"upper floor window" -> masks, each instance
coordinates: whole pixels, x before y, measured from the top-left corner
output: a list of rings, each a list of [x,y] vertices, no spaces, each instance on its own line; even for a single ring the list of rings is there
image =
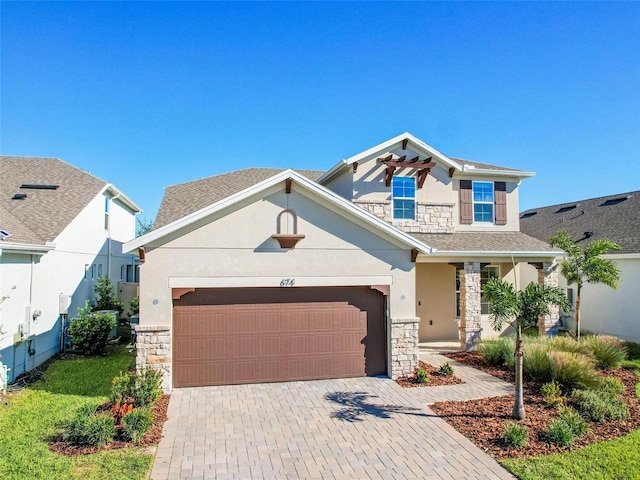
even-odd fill
[[[416,187],[415,178],[409,177],[401,177],[393,177],[392,184],[393,219],[415,219],[416,201]]]
[[[109,197],[105,196],[104,221],[104,229],[107,230],[109,229],[109,211],[110,201]]]
[[[474,222],[494,222],[494,187],[492,182],[473,182],[473,206]]]

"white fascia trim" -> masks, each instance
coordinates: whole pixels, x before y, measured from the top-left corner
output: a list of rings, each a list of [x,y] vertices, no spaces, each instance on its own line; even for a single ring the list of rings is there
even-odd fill
[[[628,253],[626,254],[622,253],[618,253],[616,254],[604,254],[603,253],[602,258],[615,260],[623,260],[640,259],[640,253]]]
[[[476,168],[471,165],[464,164],[462,169],[459,173],[470,174],[475,174],[483,176],[504,177],[515,177],[519,179],[528,178],[535,176],[535,172],[522,171],[512,170],[503,170],[481,169]]]
[[[124,204],[129,208],[135,213],[141,213],[142,209],[136,204],[126,195],[113,184],[107,184],[101,193],[107,192],[112,195],[112,199],[117,199]]]
[[[406,139],[422,150],[429,156],[435,156],[449,167],[453,167],[458,170],[462,170],[462,165],[445,155],[408,132],[405,132],[395,137],[339,162],[315,181],[322,183],[339,173],[345,168],[363,159],[376,154],[387,151],[399,144]]]
[[[501,251],[448,251],[438,250],[432,254],[435,257],[443,256],[450,257],[503,257],[508,258],[513,257],[536,258],[545,257],[550,258],[565,257],[565,252],[533,251],[515,251],[511,252]]]
[[[24,254],[43,255],[48,252],[55,249],[56,245],[55,243],[48,242],[44,245],[25,244],[6,242],[0,242],[0,256],[3,253],[17,253]]]
[[[292,276],[288,278],[278,277],[168,277],[168,288],[228,288],[251,287],[275,287],[284,288],[307,287],[346,286],[358,286],[389,285],[393,285],[393,277],[389,275],[383,275],[381,276],[350,276],[342,277],[338,276],[324,277],[318,277]],[[295,282],[290,286],[281,284],[285,280]]]
[[[294,179],[297,184],[316,194],[330,203],[348,212],[358,218],[406,244],[424,253],[432,253],[432,248],[404,232],[392,226],[361,208],[356,206],[337,194],[297,173],[291,169],[287,169],[263,181],[213,204],[190,214],[160,228],[123,244],[123,251],[132,252],[144,245],[159,239],[166,235],[185,227],[203,218],[250,197],[261,191],[284,181],[289,178]]]

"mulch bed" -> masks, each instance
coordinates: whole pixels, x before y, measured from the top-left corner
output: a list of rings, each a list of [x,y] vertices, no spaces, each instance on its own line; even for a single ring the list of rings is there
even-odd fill
[[[429,406],[432,410],[478,446],[497,459],[529,457],[564,452],[602,441],[609,440],[625,435],[640,427],[640,402],[635,392],[635,386],[638,381],[637,375],[630,370],[621,369],[614,372],[603,372],[602,375],[612,376],[621,380],[625,387],[623,396],[628,405],[630,414],[627,420],[613,421],[600,423],[588,422],[589,428],[588,433],[574,441],[573,447],[560,447],[546,442],[544,433],[550,422],[560,416],[557,408],[547,406],[539,393],[541,384],[525,381],[523,385],[526,418],[520,423],[528,428],[528,445],[517,448],[507,447],[502,440],[505,421],[513,421],[511,416],[514,400],[513,395],[461,402],[439,402]],[[479,355],[469,352],[459,352],[445,356],[513,383],[513,373],[499,368],[486,366]]]
[[[422,387],[427,387],[449,385],[459,384],[464,383],[461,379],[453,375],[447,375],[447,376],[439,374],[437,368],[419,360],[419,367],[424,369],[427,373],[429,378],[429,381],[425,383],[417,383],[415,375],[406,376],[400,377],[395,380],[402,388]]]
[[[153,418],[153,423],[148,433],[144,435],[139,443],[134,443],[123,440],[120,434],[121,427],[116,425],[116,439],[112,442],[100,448],[93,446],[74,446],[62,441],[59,437],[49,445],[50,450],[54,452],[69,456],[92,454],[101,451],[113,450],[130,447],[146,447],[158,444],[162,436],[162,429],[167,417],[167,411],[170,395],[165,394],[155,402],[151,410]],[[107,411],[111,410],[112,405],[108,402],[98,407],[98,411]]]

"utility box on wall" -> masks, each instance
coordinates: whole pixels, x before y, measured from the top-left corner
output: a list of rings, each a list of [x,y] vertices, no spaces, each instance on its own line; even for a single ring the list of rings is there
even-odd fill
[[[62,315],[67,315],[68,313],[68,309],[71,303],[71,295],[61,294],[59,296],[59,314]]]

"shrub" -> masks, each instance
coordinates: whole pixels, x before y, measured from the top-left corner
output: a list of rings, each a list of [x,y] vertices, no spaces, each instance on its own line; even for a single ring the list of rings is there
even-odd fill
[[[589,354],[590,352],[589,348],[582,343],[578,342],[571,337],[563,336],[557,336],[549,339],[548,343],[550,350],[557,351],[567,352],[577,354]]]
[[[605,377],[601,383],[600,390],[611,395],[615,397],[616,396],[621,395],[624,391],[624,384],[619,379],[612,377]]]
[[[509,362],[513,358],[515,347],[515,340],[511,337],[501,337],[497,339],[484,340],[478,343],[477,347],[477,351],[482,357],[487,364],[494,366],[499,366]]]
[[[506,422],[504,428],[504,432],[503,437],[504,443],[508,446],[517,447],[521,447],[527,444],[527,428],[515,422]]]
[[[537,342],[536,343],[526,344],[523,347],[523,375],[527,378],[542,382],[546,382],[550,381],[552,377],[551,368],[551,364],[549,354],[548,344]]]
[[[612,395],[604,391],[584,390],[574,390],[572,394],[571,400],[582,416],[595,422],[600,422],[612,420],[619,420],[626,419],[629,415],[629,411],[627,406],[623,399],[619,396]]]
[[[600,378],[595,370],[594,363],[590,358],[584,355],[574,353],[559,351],[549,352],[549,357],[551,368],[552,380],[559,384],[564,391],[570,391],[575,388],[598,388],[601,382]]]
[[[446,362],[440,366],[437,371],[439,375],[446,376],[453,375],[454,371],[453,367],[448,363],[450,362]]]
[[[430,380],[427,373],[424,369],[420,368],[416,368],[415,373],[415,379],[417,383],[426,383]]]
[[[91,408],[83,407],[78,410],[74,416],[67,422],[63,426],[65,430],[63,434],[63,440],[78,446],[94,446],[101,447],[112,441],[115,435],[115,427],[113,418],[108,415],[103,414],[95,415],[95,407]]]
[[[139,313],[139,296],[138,298],[137,296],[132,298],[129,302],[130,314],[134,315]]]
[[[552,406],[558,406],[563,404],[566,398],[562,396],[562,392],[560,386],[555,382],[550,382],[542,385],[540,392],[544,399],[546,404]]]
[[[157,400],[162,394],[162,372],[151,368],[146,368],[137,373],[129,374],[125,373],[113,379],[111,393],[109,398],[112,404],[120,404],[131,403],[138,407],[148,406]]]
[[[148,432],[153,422],[153,418],[149,409],[145,408],[136,408],[125,414],[122,418],[123,432],[125,437],[136,443],[139,443],[141,438]]]
[[[627,357],[627,351],[624,342],[614,337],[608,336],[586,336],[581,340],[596,360],[598,368],[606,370],[615,370],[619,368]]]
[[[116,325],[116,321],[113,315],[94,312],[92,314],[88,300],[83,307],[78,308],[78,315],[70,321],[68,331],[71,342],[73,348],[77,349],[88,355],[93,355],[103,353],[106,348],[108,336],[110,332]]]
[[[121,313],[123,310],[123,305],[121,301],[117,299],[115,288],[112,283],[110,278],[107,276],[102,276],[98,278],[94,291],[96,295],[96,303],[93,309],[94,311],[103,310],[116,310]]]
[[[560,414],[560,420],[564,421],[568,425],[575,437],[579,437],[583,435],[587,432],[587,424],[580,414],[574,410],[566,407],[561,409]]]
[[[546,431],[546,435],[550,442],[562,447],[571,446],[575,438],[575,436],[570,426],[563,419],[557,419],[549,424],[548,428]]]

